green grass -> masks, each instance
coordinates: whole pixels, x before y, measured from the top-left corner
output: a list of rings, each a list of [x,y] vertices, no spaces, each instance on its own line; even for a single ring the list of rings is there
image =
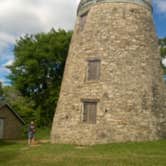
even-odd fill
[[[52,129],[48,128],[37,128],[35,137],[38,139],[49,139],[50,137],[50,130]]]
[[[81,146],[81,147],[74,145],[69,145],[57,144],[53,145],[48,143],[44,144],[40,144],[36,146],[28,146],[25,141],[19,142],[0,142],[0,166],[166,166],[166,140],[149,142],[137,143],[128,143],[110,144],[90,146]]]

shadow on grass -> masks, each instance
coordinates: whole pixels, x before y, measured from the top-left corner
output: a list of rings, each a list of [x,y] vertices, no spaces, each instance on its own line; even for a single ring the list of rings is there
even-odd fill
[[[0,146],[2,147],[3,146],[7,146],[16,144],[16,142],[12,141],[10,141],[0,140]]]
[[[0,165],[3,164],[3,165],[7,164],[8,165],[7,163],[14,159],[19,153],[18,147],[16,146],[18,146],[16,142],[14,141],[9,140],[11,141],[1,140],[0,141]]]
[[[9,162],[15,158],[16,158],[16,157],[18,154],[18,152],[14,151],[15,152],[11,151],[9,152],[5,152],[1,153],[0,158],[0,166],[3,162],[3,165],[7,163],[8,162]]]

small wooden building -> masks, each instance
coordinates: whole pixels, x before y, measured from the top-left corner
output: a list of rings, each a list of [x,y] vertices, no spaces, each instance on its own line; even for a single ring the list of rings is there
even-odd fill
[[[2,104],[4,105],[0,105],[0,139],[17,139],[21,138],[22,134],[22,130],[23,126],[25,123],[23,119],[7,104]]]

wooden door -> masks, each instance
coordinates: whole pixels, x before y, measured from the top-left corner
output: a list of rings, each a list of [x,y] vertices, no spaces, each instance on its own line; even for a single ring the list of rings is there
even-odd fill
[[[0,118],[0,139],[3,139],[4,131],[4,119]]]
[[[84,105],[84,122],[91,123],[91,124],[95,124],[96,122],[96,117],[97,103],[95,102],[85,102]]]

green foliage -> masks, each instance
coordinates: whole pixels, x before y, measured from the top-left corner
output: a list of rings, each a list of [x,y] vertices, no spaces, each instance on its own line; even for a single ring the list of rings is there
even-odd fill
[[[62,145],[60,144],[40,144],[36,146],[29,147],[26,143],[16,143],[16,144],[0,142],[0,165],[7,166],[23,166],[21,165],[28,166],[166,166],[166,141],[153,141],[155,142],[131,143],[125,143],[111,144],[88,146]]]
[[[0,81],[0,105],[3,104],[4,100],[3,91],[2,83]]]
[[[50,128],[46,127],[41,127],[43,128],[37,128],[36,131],[35,137],[37,140],[42,139],[43,140],[44,139],[48,139],[49,141],[50,137]]]
[[[0,81],[0,98],[3,94],[2,83]]]
[[[166,57],[166,38],[162,38],[164,39],[159,39],[160,53],[162,59],[165,59]],[[165,67],[162,63],[161,65],[164,71],[164,74],[166,74],[166,65]]]
[[[164,39],[159,39],[159,41],[160,49],[161,57],[166,58],[166,38],[162,38]]]
[[[35,112],[34,108],[33,110],[34,104],[34,103],[27,98],[22,96],[20,92],[15,88],[11,86],[7,86],[3,88],[5,100],[6,104],[7,103],[22,117],[26,123],[28,123],[32,120],[36,119]]]
[[[59,94],[60,86],[63,74],[66,59],[72,34],[72,32],[68,32],[61,30],[55,31],[53,28],[50,32],[46,33],[41,33],[34,35],[26,35],[18,40],[15,46],[14,52],[15,56],[15,61],[12,65],[7,67],[11,70],[10,78],[14,87],[20,91],[23,97],[27,97],[29,101],[34,101],[35,116],[37,120],[39,126],[47,126],[51,123]]]

